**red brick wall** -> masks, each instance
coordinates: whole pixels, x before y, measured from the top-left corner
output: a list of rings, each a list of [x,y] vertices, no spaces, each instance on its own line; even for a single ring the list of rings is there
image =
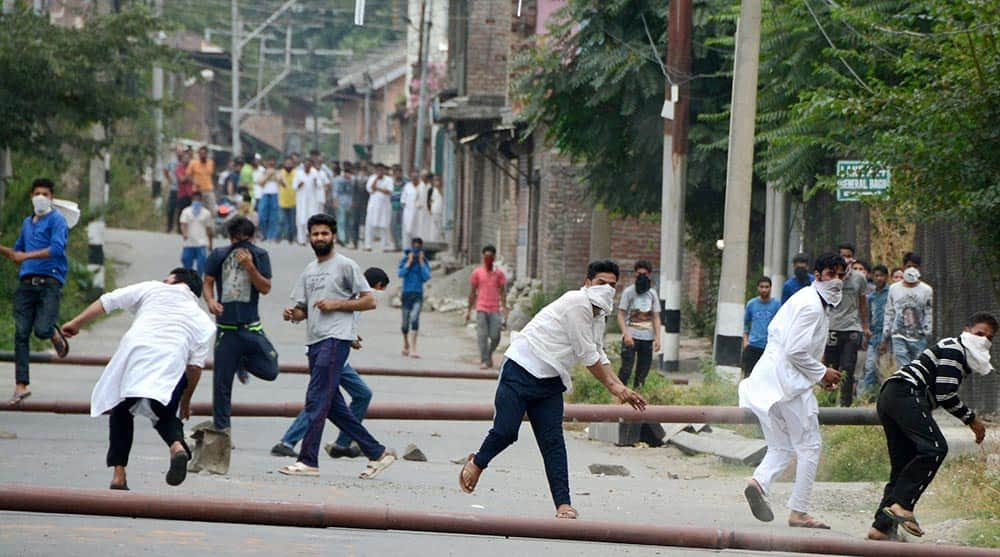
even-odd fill
[[[535,162],[540,171],[541,183],[540,187],[539,234],[538,240],[539,268],[544,287],[548,289],[577,286],[583,282],[590,257],[590,238],[592,205],[585,198],[571,162],[554,149],[544,145],[538,145],[535,149]],[[544,130],[538,130],[535,137],[544,137]]]
[[[469,15],[466,57],[466,91],[469,96],[485,95],[498,96],[506,96],[507,86],[507,65],[512,11],[510,0],[468,0]]]

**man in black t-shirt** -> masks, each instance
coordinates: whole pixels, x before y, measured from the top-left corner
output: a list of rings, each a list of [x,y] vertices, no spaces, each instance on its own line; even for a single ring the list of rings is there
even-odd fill
[[[271,267],[268,252],[250,242],[255,236],[255,226],[247,217],[237,216],[228,223],[227,228],[231,244],[214,250],[205,262],[204,295],[210,311],[217,318],[217,332],[214,353],[213,396],[214,429],[225,431],[230,428],[231,396],[234,375],[248,372],[264,380],[273,381],[279,373],[276,351],[265,335],[261,325],[258,310],[259,295],[268,293],[271,288]]]

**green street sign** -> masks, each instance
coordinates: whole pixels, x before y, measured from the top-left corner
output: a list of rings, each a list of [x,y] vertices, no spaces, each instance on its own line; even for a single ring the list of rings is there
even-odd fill
[[[889,187],[891,179],[891,173],[890,169],[878,166],[868,161],[845,160],[837,162],[836,167],[837,185],[836,196],[838,201],[845,202],[858,201],[861,197],[880,194]]]

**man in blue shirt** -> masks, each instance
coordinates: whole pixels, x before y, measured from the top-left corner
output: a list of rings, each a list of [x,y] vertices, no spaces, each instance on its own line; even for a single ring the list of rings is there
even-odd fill
[[[874,290],[868,294],[869,322],[872,334],[868,342],[864,372],[860,384],[862,392],[872,389],[879,384],[878,370],[879,346],[883,340],[883,333],[885,306],[888,299],[889,289],[887,284],[889,275],[888,269],[883,265],[876,265],[873,269],[872,274],[874,281]]]
[[[811,284],[814,280],[814,275],[808,271],[810,263],[809,258],[805,253],[800,253],[793,257],[793,276],[786,280],[782,289],[781,304],[784,304],[793,295],[801,289]]]
[[[760,278],[757,284],[758,296],[750,300],[746,305],[744,317],[744,327],[742,364],[744,377],[748,377],[766,348],[769,324],[779,309],[781,304],[778,300],[771,297],[772,282],[770,278],[765,276]]]
[[[398,275],[403,280],[401,296],[403,349],[401,355],[419,359],[417,352],[417,338],[419,327],[419,316],[422,308],[424,283],[432,277],[423,247],[423,242],[421,238],[417,237],[411,240],[411,248],[406,250],[404,256],[400,261]]]
[[[30,395],[29,364],[30,336],[33,331],[37,338],[51,340],[58,356],[65,357],[69,350],[68,342],[57,325],[61,292],[68,270],[68,263],[65,252],[69,229],[63,215],[53,208],[54,184],[50,179],[40,178],[33,182],[31,192],[34,214],[23,221],[20,233],[13,249],[0,245],[0,252],[14,263],[20,266],[19,275],[20,284],[14,294],[15,346],[15,390],[8,402],[12,405],[18,404]]]

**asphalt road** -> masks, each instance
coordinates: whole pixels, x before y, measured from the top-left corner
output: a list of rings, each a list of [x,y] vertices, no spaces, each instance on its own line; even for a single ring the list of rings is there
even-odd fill
[[[462,493],[456,484],[460,466],[452,463],[477,449],[489,426],[483,422],[371,421],[366,424],[380,441],[401,451],[409,442],[418,445],[430,460],[420,463],[400,461],[373,481],[358,480],[364,461],[322,459],[320,478],[291,478],[275,471],[292,460],[269,456],[269,450],[290,423],[289,419],[234,418],[232,466],[226,477],[192,473],[181,487],[169,488],[163,481],[168,452],[154,431],[140,418],[136,423],[136,437],[129,468],[129,484],[133,491],[374,506],[456,513],[514,515],[552,521],[553,509],[538,452],[528,425],[521,430],[522,440],[501,455],[484,475],[474,496]],[[273,527],[0,512],[0,555],[163,555],[194,551],[194,555],[478,555],[692,555],[695,550],[417,533]],[[572,493],[582,519],[742,529],[779,534],[862,537],[881,488],[868,483],[816,485],[815,512],[835,528],[829,532],[791,531],[780,520],[765,526],[753,520],[742,497],[743,479],[750,470],[718,466],[712,457],[685,457],[674,449],[619,448],[587,440],[581,430],[567,432]],[[0,482],[105,489],[111,477],[103,462],[107,444],[107,418],[0,412],[0,429],[17,434],[15,439],[0,440]],[[476,369],[474,332],[461,322],[461,314],[423,313],[420,361],[400,356],[399,313],[385,296],[377,310],[365,314],[360,325],[366,347],[352,354],[351,361],[358,365],[428,369]],[[264,327],[284,362],[304,362],[303,328],[282,322],[280,316],[293,282],[312,255],[308,248],[263,244],[270,252],[275,275],[273,291],[260,302]],[[162,277],[179,261],[180,243],[178,236],[109,229],[106,250],[118,267],[118,285]],[[378,402],[491,402],[494,386],[491,381],[374,377],[368,379]],[[36,364],[32,370],[33,399],[88,399],[102,368]],[[257,380],[234,388],[233,401],[298,401],[303,397],[307,376],[285,375],[270,383]],[[111,354],[130,320],[128,315],[113,315],[82,334],[71,346],[74,354]],[[394,277],[399,255],[346,252],[364,266],[381,265]],[[593,476],[586,469],[590,463],[622,464],[631,471],[628,477]],[[195,400],[211,401],[210,375],[206,374]],[[776,508],[788,497],[790,484],[776,485]],[[328,425],[324,442],[332,441],[337,431]],[[6,378],[12,375],[12,364],[1,364]]]

